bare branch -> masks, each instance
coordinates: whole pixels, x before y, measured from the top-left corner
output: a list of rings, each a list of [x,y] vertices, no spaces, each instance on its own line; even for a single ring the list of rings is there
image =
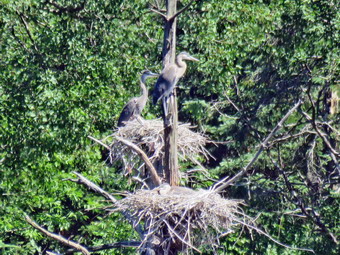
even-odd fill
[[[116,248],[128,248],[130,247],[135,248],[140,247],[138,246],[142,243],[139,241],[122,241],[120,242],[116,242],[116,243],[100,245],[101,246],[88,247],[88,250],[91,252],[96,252],[100,251],[105,250]],[[73,249],[69,249],[71,250],[67,250],[66,254],[74,254],[75,250]]]
[[[196,1],[197,0],[192,0],[190,3],[180,10],[174,15],[170,18],[167,20],[169,21],[173,20],[182,13],[189,8],[192,4],[192,3]]]
[[[302,111],[301,112],[305,117],[307,120],[311,121],[312,124],[319,137],[321,138],[328,148],[335,156],[340,157],[340,153],[338,152],[332,147],[325,134],[321,132],[319,128],[317,127],[315,119],[309,116],[306,112]]]
[[[89,136],[87,137],[101,145],[110,151],[111,150],[110,146],[109,146],[97,139],[91,136]]]
[[[213,185],[211,188],[212,189],[216,192],[222,192],[223,189],[235,182],[245,175],[249,169],[254,163],[260,155],[265,148],[266,148],[269,141],[277,131],[281,128],[283,124],[292,113],[302,104],[302,100],[299,100],[286,114],[279,122],[274,128],[264,141],[261,144],[259,149],[251,161],[239,172],[236,175],[229,179],[229,175]]]
[[[283,177],[287,188],[291,195],[294,199],[293,202],[290,198],[290,200],[300,208],[301,212],[322,230],[322,232],[326,233],[332,240],[335,244],[338,244],[338,241],[336,237],[326,226],[321,220],[321,218],[319,214],[315,213],[315,210],[312,208],[306,208],[303,201],[301,197],[298,196],[294,189],[292,184],[288,179],[284,170],[280,167],[276,161],[272,159],[271,155],[269,154],[270,158],[272,162],[278,170],[279,170]]]
[[[79,178],[78,180],[68,179],[66,180],[72,181],[77,183],[82,184],[95,192],[100,194],[106,198],[112,201],[112,202],[116,202],[117,201],[114,197],[104,190],[86,178],[80,174],[76,172],[72,172]]]
[[[147,155],[137,146],[131,142],[120,137],[116,136],[115,137],[116,139],[132,149],[133,150],[140,156],[145,163],[149,170],[151,175],[151,177],[155,185],[158,186],[161,184],[161,180],[157,173],[157,172],[153,165],[150,161]]]
[[[49,255],[61,255],[61,254],[49,251],[46,251],[46,254]]]
[[[78,243],[75,242],[67,239],[61,236],[51,232],[43,228],[33,221],[30,217],[26,215],[25,218],[26,221],[32,226],[41,232],[49,237],[58,241],[62,243],[67,246],[71,247],[81,252],[86,255],[90,255],[90,252],[83,246]]]
[[[38,49],[37,48],[34,40],[29,29],[29,27],[26,21],[21,13],[17,10],[16,11],[17,15],[19,16],[25,28],[27,34],[33,45],[35,50],[38,51]]]
[[[161,16],[166,20],[168,20],[167,16],[156,9],[152,8],[150,10],[155,13]]]
[[[313,249],[303,248],[299,248],[290,246],[279,241],[274,238],[270,235],[264,231],[252,225],[245,222],[238,222],[249,228],[254,230],[260,234],[261,234],[267,237],[275,243],[286,248],[294,250],[297,250],[311,252],[315,254],[314,250]]]

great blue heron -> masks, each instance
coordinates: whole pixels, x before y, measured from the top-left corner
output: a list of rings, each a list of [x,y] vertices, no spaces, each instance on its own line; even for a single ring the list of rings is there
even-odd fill
[[[125,126],[125,122],[126,122],[136,117],[140,116],[140,115],[146,104],[148,97],[148,91],[145,85],[146,79],[150,77],[155,77],[159,75],[148,70],[144,70],[146,71],[143,71],[140,80],[140,86],[142,91],[142,95],[139,97],[135,97],[129,100],[127,104],[124,107],[120,115],[118,122],[118,127],[120,127]]]
[[[153,104],[155,104],[162,99],[164,114],[166,118],[167,114],[167,101],[169,96],[173,91],[178,81],[184,74],[188,65],[183,61],[186,60],[197,61],[199,60],[191,56],[186,52],[181,52],[176,58],[175,63],[166,65],[162,71],[155,85],[153,93]]]

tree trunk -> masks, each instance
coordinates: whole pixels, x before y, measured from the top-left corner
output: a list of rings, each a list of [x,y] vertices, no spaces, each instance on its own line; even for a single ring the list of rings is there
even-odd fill
[[[178,134],[177,130],[178,124],[177,101],[176,92],[174,88],[173,96],[170,97],[168,111],[168,116],[165,116],[164,120],[164,126],[165,156],[164,161],[165,173],[167,182],[172,186],[178,186],[179,182],[178,162],[177,147],[177,138]],[[177,7],[177,0],[166,0],[167,16],[167,20],[165,21],[164,34],[163,49],[162,53],[163,61],[163,67],[170,63],[174,63],[175,59],[176,49],[176,19],[171,19],[172,16],[175,15]],[[169,118],[169,121],[165,121],[166,118]],[[171,124],[166,126],[166,122]]]

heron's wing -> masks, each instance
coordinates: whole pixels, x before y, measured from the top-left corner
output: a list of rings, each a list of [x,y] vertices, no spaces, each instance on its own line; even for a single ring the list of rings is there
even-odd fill
[[[164,96],[165,96],[169,95],[172,91],[176,83],[176,68],[174,65],[170,65],[163,70],[155,85],[153,93],[153,103],[156,104],[158,100],[159,100]]]
[[[125,125],[124,121],[125,122],[129,121],[131,117],[135,114],[136,108],[136,106],[137,98],[132,98],[124,107],[120,115],[118,122],[118,127],[121,127]]]

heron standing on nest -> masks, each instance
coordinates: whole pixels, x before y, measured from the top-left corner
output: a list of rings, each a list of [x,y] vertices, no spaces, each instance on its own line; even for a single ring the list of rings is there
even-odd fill
[[[184,74],[187,68],[187,64],[183,60],[198,61],[198,60],[190,55],[186,52],[181,52],[176,58],[175,63],[168,64],[162,71],[155,85],[153,93],[153,104],[155,104],[162,99],[163,108],[164,114],[164,118],[168,117],[167,116],[168,110],[167,105],[169,96],[170,96],[178,81]]]
[[[142,91],[142,95],[139,97],[135,97],[129,100],[129,101],[124,107],[120,115],[118,122],[118,127],[120,127],[125,126],[125,122],[126,122],[140,116],[142,111],[144,108],[146,104],[148,97],[148,91],[145,84],[147,78],[153,77],[157,77],[159,75],[148,70],[144,70],[146,71],[143,71],[140,80],[140,86]]]

